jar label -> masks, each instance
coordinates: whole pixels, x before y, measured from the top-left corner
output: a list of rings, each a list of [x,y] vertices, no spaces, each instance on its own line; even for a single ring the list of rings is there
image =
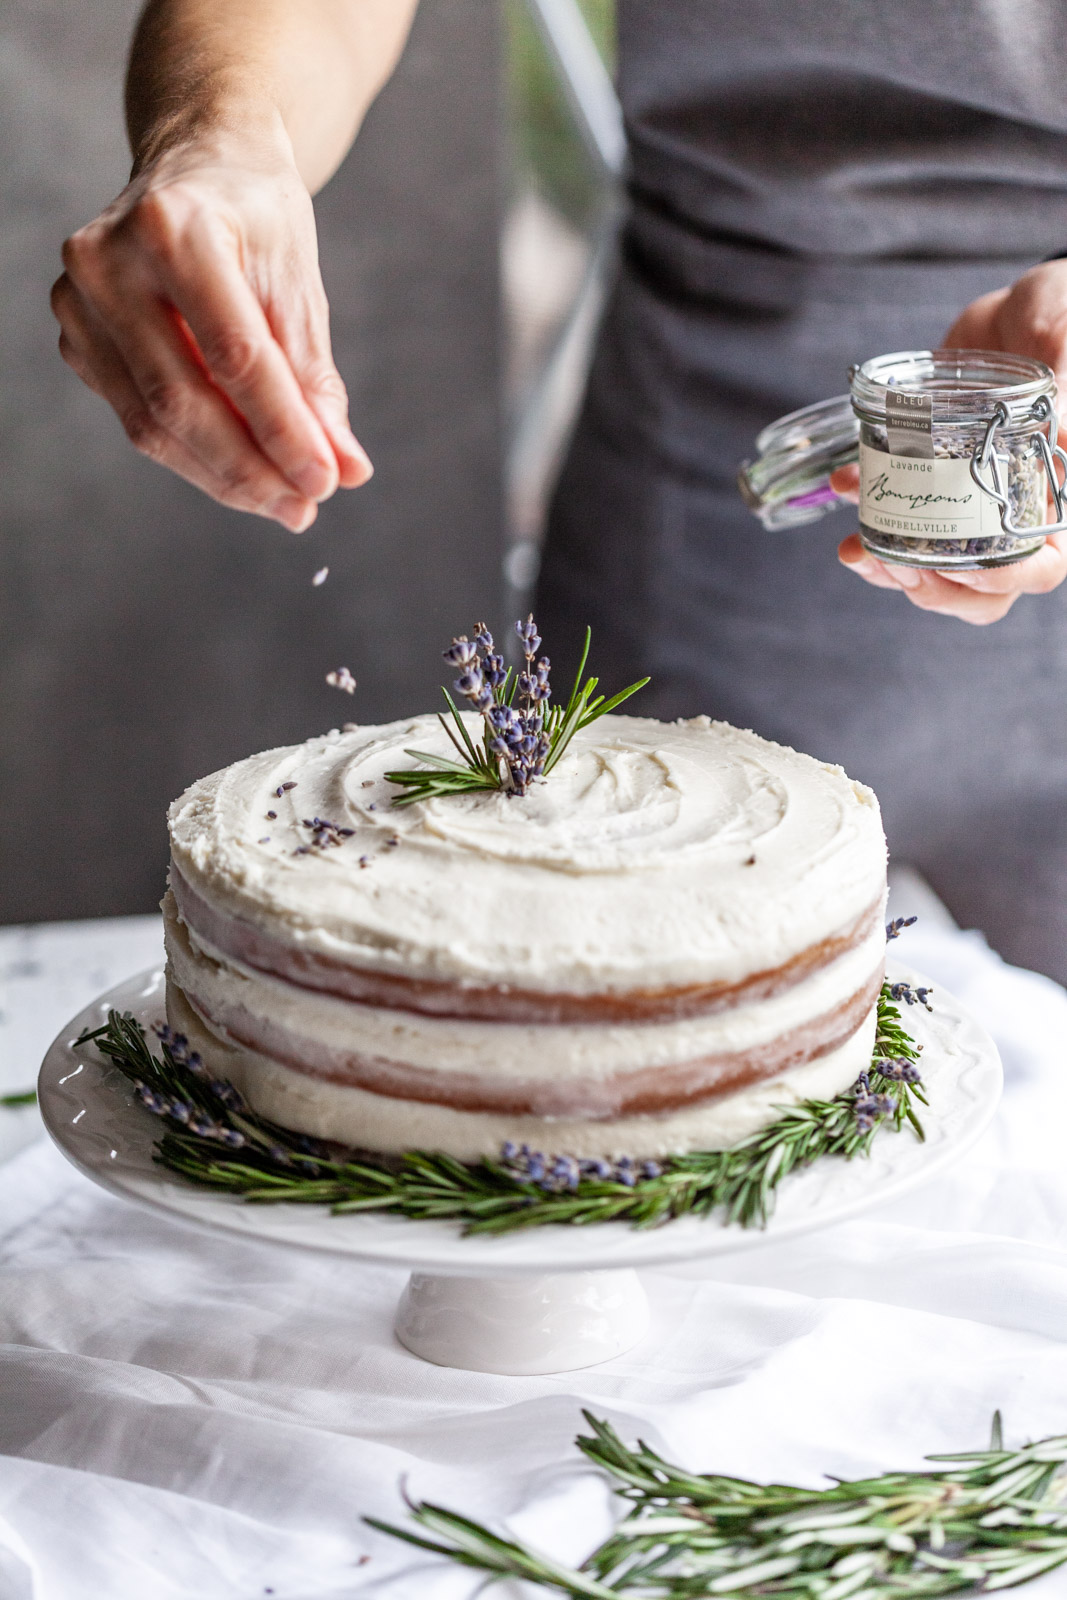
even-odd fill
[[[872,531],[925,540],[962,540],[997,537],[1002,534],[999,505],[976,485],[970,473],[970,459],[926,458],[889,454],[861,442],[859,449],[860,483],[859,521]],[[1002,479],[1007,482],[1006,461],[1001,461]]]
[[[889,388],[885,400],[885,415],[889,452],[896,456],[934,458],[932,430],[932,399],[930,393],[911,393],[895,388]]]

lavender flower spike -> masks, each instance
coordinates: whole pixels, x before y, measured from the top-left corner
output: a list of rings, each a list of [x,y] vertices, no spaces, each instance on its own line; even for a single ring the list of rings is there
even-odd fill
[[[520,621],[516,623],[516,630],[523,644],[524,652],[528,659],[533,657],[541,646],[542,640],[538,632],[531,612],[525,624]]]
[[[453,639],[451,646],[442,653],[446,662],[457,668],[465,668],[477,662],[477,644],[464,636],[460,636]]]

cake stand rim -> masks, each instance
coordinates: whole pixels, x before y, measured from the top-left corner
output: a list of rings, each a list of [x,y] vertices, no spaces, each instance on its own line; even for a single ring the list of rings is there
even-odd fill
[[[195,1186],[150,1161],[158,1124],[136,1101],[116,1068],[73,1052],[72,1040],[88,1026],[98,1026],[110,1008],[131,1010],[143,1023],[162,1015],[163,968],[158,965],[115,985],[91,1001],[61,1030],[45,1054],[38,1080],[38,1102],[45,1128],[56,1147],[77,1170],[107,1192],[199,1230],[413,1271],[466,1278],[644,1268],[758,1248],[845,1222],[932,1179],[967,1152],[990,1126],[1004,1085],[999,1051],[988,1033],[951,993],[937,984],[933,1019],[915,1018],[917,1034],[946,1033],[963,1062],[955,1087],[966,1081],[967,1095],[939,1121],[937,1107],[923,1113],[924,1124],[939,1135],[934,1147],[920,1145],[906,1129],[876,1141],[871,1159],[832,1164],[843,1181],[830,1189],[843,1195],[836,1205],[815,1200],[793,1216],[785,1202],[823,1163],[791,1176],[765,1229],[744,1229],[713,1218],[679,1218],[655,1230],[640,1231],[618,1222],[577,1228],[554,1224],[514,1235],[462,1237],[455,1223],[363,1214],[334,1217],[326,1207],[279,1203],[262,1206]],[[891,978],[930,982],[905,964],[890,959]],[[856,1185],[855,1174],[873,1169],[879,1174],[865,1189]]]

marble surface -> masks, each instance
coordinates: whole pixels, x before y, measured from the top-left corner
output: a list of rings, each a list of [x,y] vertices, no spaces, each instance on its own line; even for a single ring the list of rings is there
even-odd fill
[[[62,1025],[104,990],[162,959],[162,922],[159,916],[140,916],[0,927],[0,1096],[32,1088],[45,1052]],[[7,1160],[43,1133],[36,1107],[14,1109],[0,1108],[0,1161]]]

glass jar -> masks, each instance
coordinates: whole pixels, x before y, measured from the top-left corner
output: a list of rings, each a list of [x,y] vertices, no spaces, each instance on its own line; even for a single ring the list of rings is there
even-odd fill
[[[757,438],[757,460],[743,465],[738,480],[743,497],[768,528],[785,528],[814,520],[838,500],[829,486],[830,473],[850,460],[860,464],[860,535],[865,547],[884,561],[942,569],[988,567],[1021,560],[1041,547],[1048,532],[1067,528],[1067,498],[1057,481],[1057,460],[1067,477],[1067,455],[1057,446],[1054,373],[1042,363],[1023,357],[983,351],[944,350],[903,352],[874,358],[851,370],[852,392],[780,418]],[[1048,491],[1055,505],[1056,522],[1046,525]]]

